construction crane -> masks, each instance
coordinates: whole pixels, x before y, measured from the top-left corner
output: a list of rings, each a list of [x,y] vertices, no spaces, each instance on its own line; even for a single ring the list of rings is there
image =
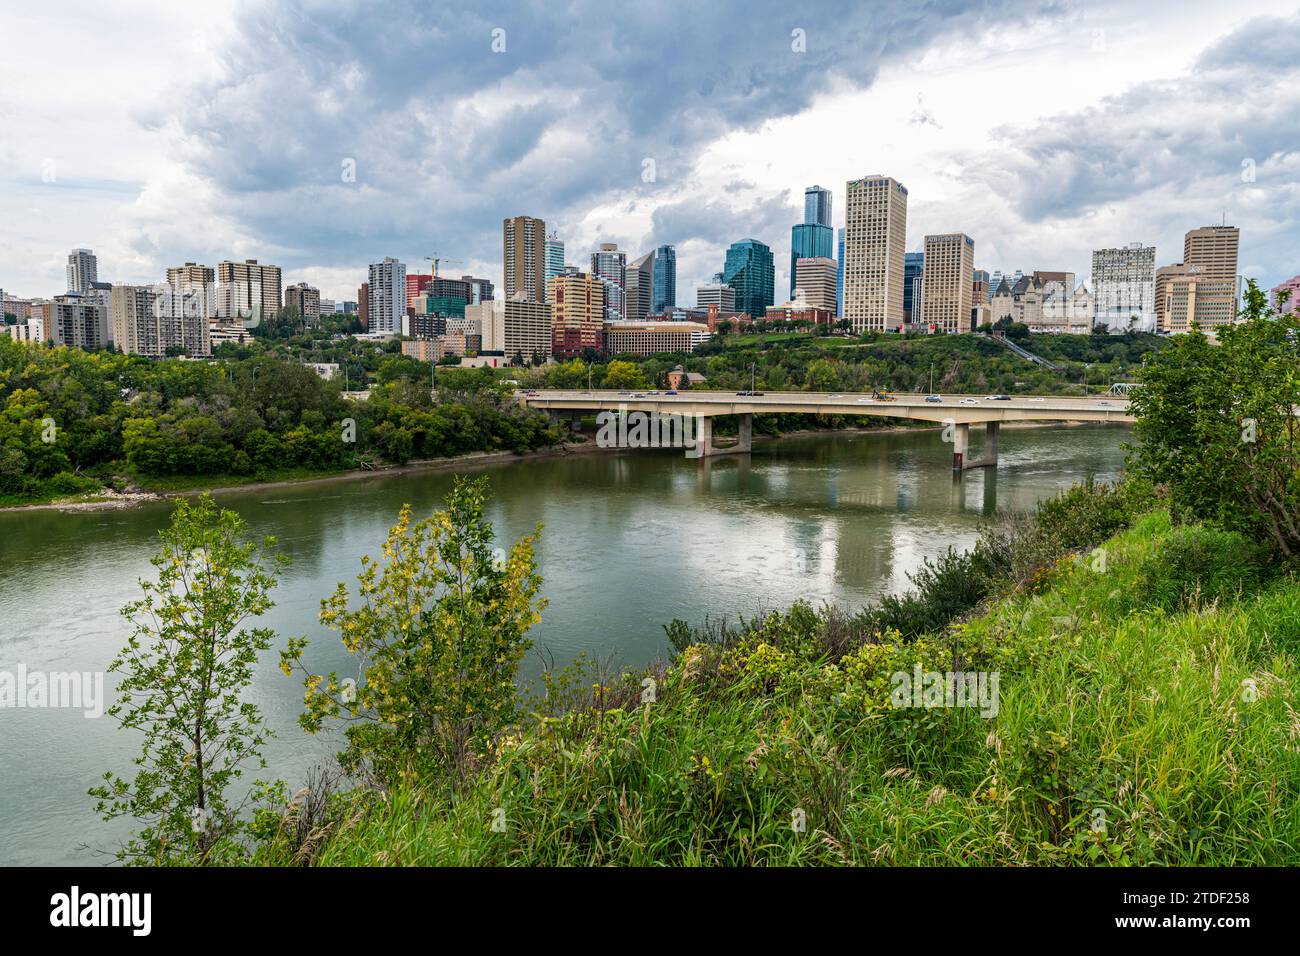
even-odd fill
[[[437,277],[440,263],[445,263],[453,265],[463,265],[464,261],[448,259],[443,257],[429,256],[425,256],[423,261],[429,261],[433,263],[432,272],[433,277]]]

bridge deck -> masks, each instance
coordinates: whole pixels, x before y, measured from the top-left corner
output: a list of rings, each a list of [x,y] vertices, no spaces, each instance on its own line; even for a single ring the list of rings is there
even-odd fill
[[[689,390],[675,395],[623,392],[607,390],[540,390],[531,395],[518,393],[523,404],[542,410],[588,412],[617,409],[704,416],[774,413],[861,415],[902,418],[935,422],[977,423],[1015,421],[1090,421],[1132,423],[1128,399],[1112,395],[1085,398],[1016,395],[1008,401],[991,400],[985,395],[941,395],[941,402],[928,402],[919,394],[899,395],[892,401],[883,401],[858,393],[768,392],[755,396],[741,396],[733,392]]]

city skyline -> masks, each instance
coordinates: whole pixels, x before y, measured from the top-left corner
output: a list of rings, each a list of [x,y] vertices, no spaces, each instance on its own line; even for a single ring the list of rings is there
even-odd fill
[[[1242,229],[1241,272],[1268,288],[1300,272],[1300,241],[1286,229],[1298,203],[1293,152],[1296,85],[1281,81],[1297,69],[1287,52],[1300,36],[1300,17],[1257,17],[1267,5],[1245,3],[1228,12],[1197,6],[1196,28],[1171,24],[1162,48],[1133,62],[1134,31],[1170,7],[1158,3],[1137,14],[1105,3],[1083,13],[1032,4],[979,5],[957,33],[938,19],[910,21],[904,5],[875,15],[910,25],[897,52],[845,68],[845,46],[862,40],[863,18],[789,11],[768,24],[742,25],[750,51],[768,48],[756,102],[710,96],[711,129],[674,111],[702,95],[687,82],[663,78],[661,103],[646,102],[636,114],[612,107],[598,118],[608,137],[630,140],[599,162],[566,143],[574,118],[525,85],[563,51],[530,35],[531,13],[505,10],[415,32],[428,45],[439,28],[463,42],[459,63],[470,74],[446,87],[447,129],[432,134],[414,106],[428,82],[401,68],[389,73],[368,68],[361,52],[394,36],[356,31],[358,12],[331,8],[301,46],[279,52],[325,84],[309,91],[235,48],[239,38],[292,17],[285,6],[236,7],[221,28],[200,28],[161,7],[141,38],[121,37],[127,48],[180,31],[195,67],[191,79],[147,82],[129,70],[136,92],[115,106],[114,50],[102,86],[69,114],[53,107],[87,86],[22,83],[23,51],[0,64],[0,106],[9,134],[0,145],[9,185],[0,201],[0,288],[21,297],[58,295],[71,248],[95,249],[101,281],[151,283],[178,263],[257,259],[282,266],[286,284],[308,281],[326,299],[352,299],[370,264],[390,255],[415,269],[426,255],[449,255],[465,263],[455,272],[486,276],[504,289],[498,220],[534,214],[566,244],[570,262],[581,265],[605,241],[636,258],[667,243],[676,246],[679,303],[721,268],[729,245],[751,236],[773,249],[778,290],[790,288],[790,229],[804,218],[804,190],[817,183],[831,191],[833,228],[844,225],[844,183],[875,172],[894,177],[909,187],[906,250],[921,251],[926,235],[963,231],[977,242],[976,267],[990,271],[1069,269],[1088,282],[1093,251],[1137,241],[1156,246],[1158,263],[1177,262],[1185,231],[1224,220]],[[336,136],[338,114],[376,106],[384,90],[394,95],[380,115],[407,121],[392,143],[401,155],[386,165],[367,135]],[[112,145],[88,154],[48,128],[48,115],[79,123],[81,109],[95,110],[87,128],[116,132]],[[1163,80],[1191,84],[1209,104],[1234,104],[1220,115],[1195,117],[1158,99]],[[1015,74],[1059,53],[1068,34],[1076,53],[1023,91]],[[100,27],[117,36],[110,6],[61,23],[71,36]],[[290,108],[302,111],[305,133],[280,133],[251,143]],[[748,66],[745,56],[730,52],[712,67],[717,82]],[[12,37],[49,28],[4,12],[0,21]],[[847,114],[884,105],[868,132],[843,122]],[[570,61],[553,88],[586,96]],[[632,81],[617,71],[586,82],[607,92]],[[424,165],[407,163],[408,145],[430,152]],[[1175,160],[1150,147],[1159,140],[1178,147]],[[648,49],[660,53],[670,39],[652,33]],[[505,29],[503,51],[492,52],[494,29]],[[186,105],[202,104],[201,118],[181,114]],[[251,146],[239,158],[224,141]],[[1124,74],[1097,66],[1124,60]],[[218,3],[203,21],[221,21]]]

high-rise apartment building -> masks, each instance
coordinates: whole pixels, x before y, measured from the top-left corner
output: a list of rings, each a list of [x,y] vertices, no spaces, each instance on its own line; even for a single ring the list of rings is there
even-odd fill
[[[1093,250],[1091,276],[1094,307],[1093,325],[1103,325],[1111,332],[1141,331],[1150,333],[1156,329],[1155,302],[1155,247],[1136,242],[1121,247]]]
[[[311,286],[304,281],[288,286],[285,292],[285,306],[291,308],[295,308],[307,323],[312,324],[319,320],[322,310],[320,294],[319,289]]]
[[[552,277],[563,273],[565,266],[565,243],[559,239],[557,233],[553,233],[545,239],[545,257],[544,280],[548,280]]]
[[[806,187],[804,197],[804,223],[830,227],[832,219],[832,192],[828,189],[815,185]]]
[[[86,293],[90,291],[94,282],[98,281],[97,268],[97,259],[92,250],[82,248],[72,249],[68,256],[66,268],[67,290],[71,292]]]
[[[771,250],[766,244],[754,239],[746,239],[732,244],[728,249],[723,274],[723,282],[735,290],[736,309],[757,318],[764,316],[767,307],[774,304],[774,260]]]
[[[567,358],[581,356],[586,349],[601,350],[604,318],[606,313],[605,296],[606,285],[597,277],[574,270],[567,270],[564,274],[553,277],[547,283],[547,303],[552,307],[552,352],[557,357]]]
[[[663,244],[656,249],[654,264],[654,292],[651,305],[651,312],[658,314],[676,306],[676,261],[675,246],[671,244]]]
[[[909,324],[920,321],[920,304],[922,300],[922,278],[924,259],[924,252],[905,253],[904,264],[903,309],[905,323]]]
[[[834,259],[827,257],[808,257],[797,260],[795,290],[792,298],[812,308],[834,314],[836,306],[837,272],[837,265]]]
[[[903,323],[903,288],[908,192],[902,184],[890,177],[875,175],[848,182],[846,188],[846,227],[843,317],[849,321],[854,331],[900,329]]]
[[[506,300],[512,299],[521,293],[530,301],[545,302],[547,278],[547,243],[544,220],[526,216],[518,216],[503,220],[503,257],[505,292]]]
[[[111,341],[111,327],[108,308],[92,297],[76,293],[55,297],[48,307],[47,338],[55,344],[84,349],[101,349]]]
[[[937,333],[950,333],[970,331],[973,298],[974,244],[970,237],[962,233],[926,236],[922,276],[923,295],[920,313],[922,326]]]
[[[167,289],[160,306],[164,311],[173,312],[178,309],[195,318],[201,318],[205,323],[219,316],[216,274],[214,268],[187,261],[184,265],[166,269]]]
[[[625,310],[626,318],[631,321],[642,321],[651,313],[654,299],[654,282],[656,258],[656,252],[648,252],[631,263],[626,267]]]
[[[161,357],[181,351],[190,356],[210,355],[210,341],[207,318],[188,314],[176,296],[168,295],[167,287],[114,285],[111,291],[111,312],[112,338],[116,347],[124,353]]]
[[[403,262],[391,257],[386,257],[382,262],[369,265],[367,289],[368,301],[367,314],[369,332],[402,333],[406,316],[406,268]]]
[[[724,283],[712,283],[697,287],[697,308],[705,308],[715,305],[720,313],[734,313],[736,309],[736,296],[734,288]]]
[[[281,270],[279,266],[259,263],[255,258],[241,262],[225,261],[219,262],[216,269],[217,289],[217,315],[227,321],[245,318],[270,317],[276,314],[282,306]]]
[[[626,253],[618,248],[616,243],[601,243],[597,251],[591,253],[591,274],[605,285],[605,321],[623,321],[626,317],[625,291],[626,287]]]

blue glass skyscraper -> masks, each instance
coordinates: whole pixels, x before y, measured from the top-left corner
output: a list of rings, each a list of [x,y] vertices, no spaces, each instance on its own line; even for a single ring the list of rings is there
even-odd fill
[[[796,286],[796,264],[799,259],[819,257],[833,258],[834,235],[831,226],[831,191],[815,185],[805,188],[805,200],[804,221],[792,227],[790,268],[789,273],[790,298],[793,299]]]
[[[841,227],[838,231],[838,256],[837,315],[842,318],[844,314],[844,276],[845,254],[845,229]]]
[[[746,312],[755,318],[764,317],[767,307],[774,304],[774,259],[770,247],[755,239],[747,239],[732,244],[728,249],[723,274],[723,281],[735,290],[737,312]]]
[[[676,280],[675,247],[669,243],[658,247],[655,253],[653,277],[653,291],[652,312],[657,314],[676,306]]]
[[[796,264],[798,259],[820,257],[833,258],[833,231],[830,226],[813,223],[802,223],[792,227],[790,269],[790,297],[793,298],[796,281]]]
[[[924,263],[924,253],[905,253],[904,261],[903,305],[904,321],[909,322],[915,321],[914,314],[919,315],[920,307],[919,297],[922,293],[920,286]]]
[[[815,185],[805,188],[805,200],[804,223],[830,226],[832,212],[831,208],[832,200],[831,190]]]

